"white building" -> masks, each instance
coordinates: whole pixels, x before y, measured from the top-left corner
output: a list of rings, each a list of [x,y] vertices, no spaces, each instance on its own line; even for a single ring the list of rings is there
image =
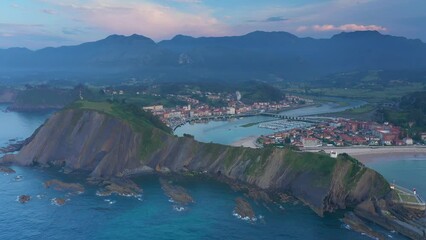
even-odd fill
[[[236,113],[236,109],[232,107],[228,107],[227,110],[227,114],[231,115],[235,115]]]
[[[303,138],[302,141],[303,147],[316,147],[321,146],[321,143],[319,139],[313,138]]]
[[[154,106],[149,106],[143,107],[143,110],[158,111],[162,111],[164,109],[163,105],[152,105]]]
[[[407,138],[409,137],[403,139],[406,145],[413,145],[414,143],[412,138]]]

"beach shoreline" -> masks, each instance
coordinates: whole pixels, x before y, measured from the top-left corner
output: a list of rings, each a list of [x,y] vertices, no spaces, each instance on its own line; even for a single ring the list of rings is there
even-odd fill
[[[259,148],[256,144],[257,136],[250,136],[245,138],[244,138],[232,143],[231,146],[238,147],[258,148]]]
[[[323,150],[327,153],[334,151],[339,154],[346,153],[364,163],[369,163],[377,161],[391,161],[408,158],[412,158],[415,160],[426,160],[426,147],[422,146],[389,146],[384,147],[328,147],[307,149],[303,149],[303,151],[310,152],[317,152]]]

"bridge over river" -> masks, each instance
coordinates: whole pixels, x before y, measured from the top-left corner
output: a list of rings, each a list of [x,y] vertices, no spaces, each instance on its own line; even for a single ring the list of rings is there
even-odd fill
[[[263,112],[264,113],[260,113],[257,115],[267,116],[281,119],[285,119],[295,121],[300,121],[314,123],[318,123],[322,122],[326,120],[333,120],[337,118],[329,117],[310,116],[290,116],[282,114],[277,113],[273,113]]]

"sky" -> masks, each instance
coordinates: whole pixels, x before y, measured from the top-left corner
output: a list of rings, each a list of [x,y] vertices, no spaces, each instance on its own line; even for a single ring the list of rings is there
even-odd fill
[[[250,0],[0,0],[0,48],[21,47],[36,49],[66,45],[73,45],[101,39],[113,34],[130,35],[135,33],[149,37],[156,41],[169,39],[178,34],[194,36],[227,36],[242,35],[256,30],[267,31],[286,31],[301,37],[327,38],[342,31],[376,30],[382,33],[426,41],[426,0],[258,0],[254,1]]]

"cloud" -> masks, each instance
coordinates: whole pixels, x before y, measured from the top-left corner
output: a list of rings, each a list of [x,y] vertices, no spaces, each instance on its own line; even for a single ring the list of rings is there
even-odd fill
[[[0,33],[0,36],[3,37],[13,37],[14,35],[10,33]]]
[[[364,25],[352,24],[348,24],[337,26],[330,24],[326,24],[324,25],[303,26],[298,27],[296,30],[297,32],[314,31],[318,32],[339,31],[387,31],[387,28],[382,26],[376,25]]]
[[[68,35],[77,35],[86,33],[87,32],[79,28],[77,28],[63,27],[62,29],[62,33]]]
[[[18,24],[4,23],[0,23],[0,35],[1,33],[3,37],[4,36],[8,35],[13,36],[25,33],[39,33],[43,31],[42,29],[45,25],[37,24]]]
[[[200,0],[169,0],[169,1],[181,3],[202,3],[202,1]]]
[[[41,24],[20,24],[0,23],[0,48],[15,47],[21,47],[23,46],[33,48],[35,49],[47,46],[57,46],[73,42],[69,39],[50,33],[46,28],[46,26]]]
[[[287,18],[285,18],[281,16],[271,16],[273,17],[269,17],[265,19],[259,20],[250,20],[246,22],[257,23],[266,23],[281,22],[290,20]]]
[[[55,15],[56,13],[56,11],[49,9],[42,9],[41,11],[46,14],[51,15]]]
[[[289,20],[289,19],[281,17],[282,16],[273,16],[275,17],[270,17],[263,21],[268,22],[276,22],[285,21]]]
[[[209,9],[201,8],[197,8],[197,11],[186,12],[171,7],[145,1],[141,2],[133,2],[123,5],[121,1],[115,0],[107,0],[103,1],[97,0],[90,0],[83,4],[74,1],[68,4],[51,2],[62,9],[60,13],[65,12],[69,15],[81,20],[84,25],[91,27],[109,34],[115,33],[128,35],[135,33],[142,34],[157,40],[171,37],[177,34],[184,34],[196,36],[217,36],[230,33],[228,27],[216,18],[212,16]]]
[[[16,4],[11,4],[9,5],[13,8],[17,8],[16,9],[20,8],[20,5]]]

